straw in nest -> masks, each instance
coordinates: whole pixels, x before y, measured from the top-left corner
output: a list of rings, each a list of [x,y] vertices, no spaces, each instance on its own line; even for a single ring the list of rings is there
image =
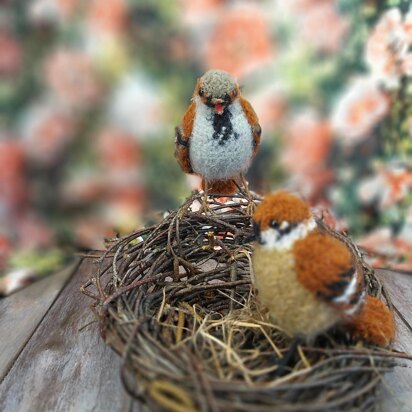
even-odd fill
[[[121,373],[125,388],[151,411],[191,412],[196,411],[348,411],[375,411],[381,374],[392,369],[395,357],[408,357],[393,351],[356,345],[339,331],[332,331],[318,338],[312,346],[294,345],[291,339],[270,322],[256,303],[250,277],[251,246],[246,241],[252,230],[246,197],[239,195],[232,196],[230,204],[220,202],[218,196],[212,196],[209,205],[211,213],[197,213],[192,206],[201,201],[201,194],[191,196],[178,210],[169,213],[159,224],[138,231],[117,241],[99,261],[97,273],[83,286],[82,291],[95,300],[94,309],[98,317],[102,338],[124,358]],[[368,277],[369,294],[384,295],[384,291],[370,270]],[[353,243],[344,239],[358,253]]]

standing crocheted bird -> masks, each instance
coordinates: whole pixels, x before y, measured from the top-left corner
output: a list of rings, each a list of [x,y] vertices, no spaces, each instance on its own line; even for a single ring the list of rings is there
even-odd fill
[[[202,187],[209,193],[229,195],[236,192],[237,187],[234,181],[239,178],[243,179],[243,175],[248,169],[259,147],[261,132],[257,116],[249,102],[241,96],[240,88],[232,76],[222,70],[209,70],[197,82],[191,102],[183,118],[182,125],[176,128],[176,157],[184,173],[193,173],[202,177]]]
[[[310,340],[335,325],[341,324],[356,337],[373,344],[385,346],[394,338],[394,321],[392,313],[382,301],[367,294],[366,289],[363,268],[360,262],[343,241],[320,229],[311,214],[309,206],[297,196],[287,192],[278,192],[266,196],[253,215],[256,239],[253,255],[253,268],[258,298],[267,309],[274,322],[291,335]]]

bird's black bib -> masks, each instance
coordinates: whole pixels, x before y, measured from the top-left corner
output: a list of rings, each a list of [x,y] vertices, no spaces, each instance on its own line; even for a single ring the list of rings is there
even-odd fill
[[[238,135],[233,129],[231,120],[232,114],[229,110],[225,109],[221,115],[215,113],[213,120],[213,127],[214,131],[213,135],[213,139],[217,140],[219,145],[223,146],[226,142],[232,138],[238,139]]]

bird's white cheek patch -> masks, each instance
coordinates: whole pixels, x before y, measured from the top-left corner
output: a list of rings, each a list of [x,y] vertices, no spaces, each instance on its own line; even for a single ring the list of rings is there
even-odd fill
[[[311,231],[315,229],[317,225],[314,219],[310,219],[304,222],[303,222],[296,226],[296,228],[292,229],[290,233],[281,235],[277,230],[270,228],[266,230],[261,232],[261,238],[263,247],[270,249],[282,250],[283,249],[290,249],[296,241],[304,238]]]
[[[262,231],[260,235],[261,239],[261,242],[263,246],[269,248],[273,248],[276,244],[279,239],[279,234],[276,230],[272,229],[268,229],[263,231]]]

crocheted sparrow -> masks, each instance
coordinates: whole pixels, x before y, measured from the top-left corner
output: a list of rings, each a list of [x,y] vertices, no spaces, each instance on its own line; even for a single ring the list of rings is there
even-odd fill
[[[260,141],[261,130],[256,114],[248,101],[242,97],[238,84],[228,73],[218,70],[209,70],[197,82],[191,102],[183,118],[181,126],[176,128],[176,157],[184,173],[195,173],[203,178],[203,188],[212,193],[229,195],[235,193],[237,188],[234,180],[247,171],[257,151]]]
[[[348,247],[341,241],[320,229],[312,216],[308,205],[298,197],[288,192],[278,192],[267,196],[256,209],[253,218],[257,240],[254,246],[253,261],[254,276],[259,299],[268,310],[271,318],[282,328],[291,335],[310,340],[335,325],[341,324],[356,337],[376,345],[387,345],[394,337],[394,324],[393,315],[382,301],[367,294],[362,266]]]

